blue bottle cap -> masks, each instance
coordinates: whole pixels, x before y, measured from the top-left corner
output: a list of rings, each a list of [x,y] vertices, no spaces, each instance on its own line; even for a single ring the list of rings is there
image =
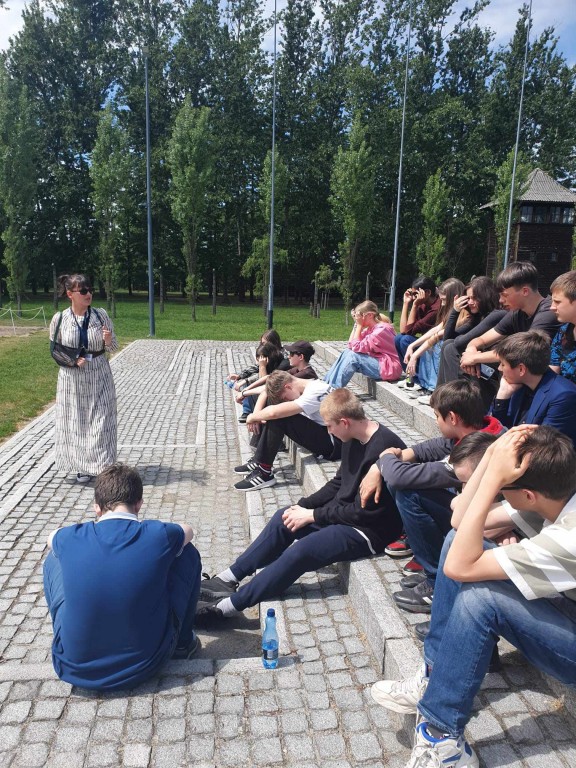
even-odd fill
[[[275,616],[275,609],[271,608],[270,607],[267,611],[267,616]]]

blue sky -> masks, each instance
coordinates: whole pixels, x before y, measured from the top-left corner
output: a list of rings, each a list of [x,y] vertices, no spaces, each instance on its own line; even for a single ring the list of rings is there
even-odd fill
[[[559,40],[559,48],[564,54],[569,64],[576,65],[576,0],[533,0],[533,35],[538,33],[548,26],[554,26]],[[495,44],[506,44],[513,33],[518,16],[518,10],[522,0],[492,0],[488,8],[484,10],[481,16],[482,23],[491,27],[496,33]],[[21,14],[25,4],[24,0],[8,0],[9,9],[0,9],[0,50],[4,50],[8,45],[9,38],[18,32],[21,26]],[[455,6],[457,12],[471,4],[471,0],[458,0]],[[266,0],[267,9],[272,12],[274,0]],[[285,6],[287,0],[278,0],[278,10]],[[265,44],[267,48],[271,48],[271,34]]]

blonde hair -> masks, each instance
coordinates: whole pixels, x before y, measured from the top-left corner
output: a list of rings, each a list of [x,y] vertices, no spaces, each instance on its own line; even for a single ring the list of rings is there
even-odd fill
[[[293,378],[292,375],[284,371],[274,370],[268,377],[266,381],[266,392],[268,401],[272,404],[276,404],[282,402],[282,393],[285,386],[291,382]]]
[[[359,421],[366,419],[362,403],[356,395],[348,389],[344,388],[338,388],[329,393],[322,401],[320,405],[320,414],[325,421],[338,421],[343,418]]]
[[[375,315],[375,319],[379,322],[390,322],[388,318],[380,313],[376,304],[369,300],[367,300],[356,306],[355,311],[361,314],[373,313]]]

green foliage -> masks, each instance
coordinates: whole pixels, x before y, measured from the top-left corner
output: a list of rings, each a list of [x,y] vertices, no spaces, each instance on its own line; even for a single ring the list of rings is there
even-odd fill
[[[0,98],[0,113],[13,112],[26,91],[37,151],[21,160],[34,166],[34,205],[24,224],[10,225],[5,205],[0,212],[0,227],[6,233],[0,247],[21,255],[14,279],[33,293],[50,284],[53,264],[59,272],[81,269],[113,294],[119,285],[131,291],[146,287],[145,115],[143,46],[147,46],[150,104],[153,255],[156,269],[170,290],[185,290],[186,278],[193,307],[195,292],[211,285],[213,269],[224,296],[265,290],[268,204],[265,159],[271,142],[272,76],[268,42],[271,24],[261,0],[193,0],[175,3],[171,0],[97,0],[86,2],[30,0],[23,13],[23,28],[11,40],[4,57],[11,93]],[[307,302],[316,270],[323,264],[340,273],[347,302],[362,285],[354,276],[370,271],[375,285],[384,283],[391,266],[408,13],[413,10],[399,243],[399,283],[415,275],[417,244],[426,240],[434,251],[444,250],[447,272],[466,278],[485,262],[486,218],[480,207],[492,198],[497,170],[514,144],[528,9],[522,6],[510,44],[494,49],[494,32],[483,24],[481,13],[489,0],[477,0],[458,14],[456,0],[320,0],[288,0],[280,15],[277,66],[277,149],[286,169],[285,193],[276,209],[276,292]],[[531,40],[519,147],[531,161],[568,186],[576,184],[576,71],[558,51],[554,30],[548,29]],[[176,183],[169,157],[177,117],[187,97],[191,109],[210,108],[210,151],[213,173],[205,189],[202,217],[196,217],[196,240],[172,193]],[[103,241],[104,219],[94,195],[91,167],[102,112],[112,99],[116,107],[117,129],[123,131],[134,166],[115,220],[113,246]],[[421,215],[426,184],[440,164],[452,201],[452,214],[445,228],[431,233]],[[352,181],[353,153],[368,166],[368,176]],[[367,156],[362,158],[355,125],[361,125]],[[0,277],[7,279],[8,268],[2,259]]]
[[[362,123],[361,117],[358,112],[353,119],[350,135],[350,143],[347,149],[340,148],[335,159],[331,183],[331,202],[336,219],[343,229],[345,239],[340,246],[340,251],[342,270],[342,292],[344,297],[346,315],[349,314],[354,288],[356,259],[362,239],[368,236],[372,225],[374,184],[375,180],[375,162],[372,151],[366,140],[366,129]]]
[[[511,150],[506,159],[497,171],[497,182],[495,187],[493,200],[494,204],[493,208],[497,247],[497,258],[495,274],[503,269],[511,190],[514,155],[514,150]],[[514,186],[512,216],[512,226],[518,218],[519,210],[518,201],[523,187],[530,172],[530,167],[524,156],[520,152],[518,155]],[[515,243],[511,239],[510,244],[511,251],[508,255],[510,259],[515,250]],[[514,234],[514,228],[511,229],[512,235]]]
[[[26,231],[33,214],[37,184],[35,164],[38,150],[38,139],[35,120],[28,96],[27,88],[23,87],[19,89],[17,83],[11,82],[3,66],[0,78],[0,196],[7,224],[2,236],[4,244],[4,260],[7,270],[9,292],[15,296],[20,310],[28,276],[29,262],[29,248],[26,236]]]
[[[450,195],[450,191],[442,179],[442,174],[439,168],[427,181],[424,189],[422,211],[423,229],[422,236],[418,244],[416,254],[417,265],[419,273],[434,278],[437,282],[447,275],[446,245],[447,241],[446,233],[452,210]]]
[[[97,132],[97,136],[91,158],[90,175],[93,185],[93,198],[97,220],[99,224],[100,246],[99,273],[103,280],[108,300],[108,308],[115,318],[115,292],[118,286],[122,248],[121,228],[129,207],[129,192],[134,174],[135,166],[126,132],[119,123],[111,104],[108,104],[100,117]]]
[[[192,313],[192,320],[196,319],[196,298],[198,287],[197,262],[198,244],[205,218],[205,213],[208,202],[208,191],[214,172],[214,155],[212,134],[210,124],[210,110],[205,107],[193,107],[190,97],[187,96],[176,117],[167,155],[171,173],[170,197],[173,216],[181,229],[183,241],[183,251],[186,261],[187,271],[186,290],[190,298]]]

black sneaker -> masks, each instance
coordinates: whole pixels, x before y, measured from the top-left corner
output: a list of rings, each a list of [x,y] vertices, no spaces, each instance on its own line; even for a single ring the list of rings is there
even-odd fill
[[[422,622],[414,625],[414,629],[417,639],[423,642],[428,634],[430,629],[430,621],[425,621],[427,622]]]
[[[273,473],[266,473],[258,466],[243,480],[235,484],[234,488],[239,491],[246,492],[257,490],[270,486],[275,485],[277,481]]]
[[[177,646],[172,655],[172,659],[181,660],[190,659],[200,649],[201,645],[200,641],[196,634],[193,632],[191,641],[188,646]]]
[[[238,582],[227,582],[216,576],[210,578],[207,574],[203,574],[203,579],[200,586],[200,600],[211,601],[220,600],[228,597],[236,591],[238,587]]]
[[[245,424],[247,420],[248,414],[243,412],[238,419],[238,423],[241,424]]]
[[[234,472],[237,474],[248,474],[254,471],[260,465],[253,459],[251,459],[245,464],[234,467]]]
[[[394,599],[399,608],[410,612],[419,613],[431,613],[431,608],[434,588],[427,579],[416,586],[393,594]]]
[[[424,572],[420,572],[404,576],[400,581],[400,584],[403,589],[409,589],[415,587],[422,582],[427,578]]]

